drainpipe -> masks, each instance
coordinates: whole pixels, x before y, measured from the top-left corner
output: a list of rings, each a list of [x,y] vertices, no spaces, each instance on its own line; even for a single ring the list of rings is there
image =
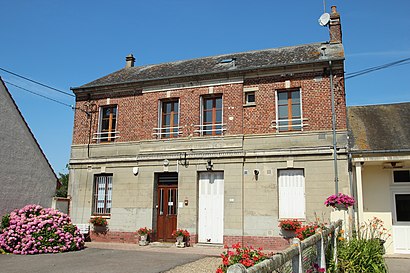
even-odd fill
[[[339,192],[338,185],[339,180],[338,175],[337,152],[337,148],[336,127],[336,123],[335,102],[334,88],[333,79],[332,66],[332,62],[330,59],[329,63],[330,75],[330,79],[331,99],[331,103],[332,119],[332,123],[333,143],[333,151],[334,171],[335,191],[336,196]]]

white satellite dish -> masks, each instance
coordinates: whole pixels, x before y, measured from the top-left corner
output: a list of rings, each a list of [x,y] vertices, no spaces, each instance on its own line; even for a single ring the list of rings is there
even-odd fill
[[[318,20],[320,25],[322,26],[326,26],[330,21],[330,14],[328,13],[324,13],[320,16],[319,20]]]

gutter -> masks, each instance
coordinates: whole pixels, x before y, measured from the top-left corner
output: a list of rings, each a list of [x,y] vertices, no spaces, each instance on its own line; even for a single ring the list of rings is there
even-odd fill
[[[410,149],[390,149],[392,150],[387,149],[385,150],[365,150],[349,151],[348,153],[353,155],[358,154],[369,154],[386,153],[402,153],[407,152],[405,153],[410,153]]]

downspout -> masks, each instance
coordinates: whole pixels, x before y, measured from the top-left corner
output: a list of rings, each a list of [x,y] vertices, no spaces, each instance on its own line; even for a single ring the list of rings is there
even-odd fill
[[[332,66],[332,62],[330,59],[329,63],[330,75],[330,80],[331,98],[331,102],[332,120],[332,124],[333,144],[333,152],[334,174],[335,190],[335,194],[337,195],[339,191],[338,186],[339,179],[338,174],[337,153],[337,148],[336,127],[336,123],[335,102],[334,88],[333,79]]]

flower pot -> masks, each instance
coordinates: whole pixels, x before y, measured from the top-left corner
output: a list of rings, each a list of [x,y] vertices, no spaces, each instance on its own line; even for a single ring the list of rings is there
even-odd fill
[[[148,239],[148,235],[146,234],[144,235],[140,235],[139,245],[141,246],[145,246],[149,244],[148,240],[146,239]]]
[[[292,238],[296,237],[296,230],[287,229],[283,229],[282,227],[281,231],[281,235],[285,238]]]
[[[107,226],[103,225],[95,225],[94,223],[94,231],[97,233],[105,233],[103,234],[107,233],[108,229]]]
[[[177,236],[176,239],[176,246],[179,247],[185,247],[184,236]]]
[[[345,212],[348,208],[343,204],[335,204],[334,207],[335,208],[340,211],[341,210],[345,210]]]

